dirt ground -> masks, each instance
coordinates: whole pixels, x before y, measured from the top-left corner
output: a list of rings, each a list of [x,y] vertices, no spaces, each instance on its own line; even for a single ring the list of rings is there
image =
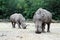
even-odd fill
[[[45,32],[47,33],[36,34],[35,32],[35,28],[34,23],[25,23],[28,25],[27,28],[28,29],[19,29],[17,25],[16,24],[16,28],[12,28],[12,26],[10,22],[3,22],[5,23],[1,22],[0,23],[0,40],[60,40],[60,23],[52,23],[50,29],[51,32],[49,33]],[[47,29],[47,24],[46,27]],[[45,30],[46,32],[46,29]]]

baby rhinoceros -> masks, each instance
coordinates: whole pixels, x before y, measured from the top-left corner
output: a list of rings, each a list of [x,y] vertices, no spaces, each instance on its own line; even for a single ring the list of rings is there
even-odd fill
[[[25,18],[21,15],[23,14],[18,13],[20,14],[16,13],[14,15],[13,13],[10,17],[10,20],[12,24],[13,28],[15,28],[15,24],[17,23],[19,27],[20,28],[21,28],[20,25],[21,25],[23,29],[26,29],[27,24],[26,26],[25,22]]]
[[[50,25],[52,18],[52,14],[48,11],[42,8],[39,8],[36,12],[33,17],[33,21],[34,21],[36,29],[36,33],[46,32],[44,31],[45,27],[45,25],[46,23],[48,27],[47,28],[47,32],[50,32]]]

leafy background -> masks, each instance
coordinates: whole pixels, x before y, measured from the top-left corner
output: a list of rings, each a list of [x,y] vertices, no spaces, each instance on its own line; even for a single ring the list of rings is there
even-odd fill
[[[60,0],[0,0],[0,19],[9,19],[10,15],[16,12],[19,13],[20,13],[27,19],[32,19],[34,14],[39,7],[40,9],[40,7],[45,9],[51,12],[53,16],[53,19],[58,20],[60,20]]]

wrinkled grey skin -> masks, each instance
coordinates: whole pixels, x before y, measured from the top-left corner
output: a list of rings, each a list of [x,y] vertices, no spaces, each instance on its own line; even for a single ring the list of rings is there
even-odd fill
[[[33,17],[33,21],[34,21],[36,29],[36,33],[46,32],[44,30],[45,28],[46,23],[48,27],[47,28],[47,32],[50,32],[50,25],[52,18],[52,14],[48,11],[44,9],[40,8],[36,11],[36,12]]]
[[[15,28],[15,24],[17,23],[19,27],[20,28],[21,28],[20,25],[21,25],[23,29],[26,29],[27,24],[26,26],[25,22],[25,18],[21,15],[23,14],[18,13],[20,14],[14,13],[16,14],[12,14],[10,17],[10,20],[12,24],[13,28]]]

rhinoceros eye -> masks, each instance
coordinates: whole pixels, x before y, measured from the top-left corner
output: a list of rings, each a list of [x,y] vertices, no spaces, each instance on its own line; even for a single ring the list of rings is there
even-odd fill
[[[41,19],[38,20],[41,21]]]

